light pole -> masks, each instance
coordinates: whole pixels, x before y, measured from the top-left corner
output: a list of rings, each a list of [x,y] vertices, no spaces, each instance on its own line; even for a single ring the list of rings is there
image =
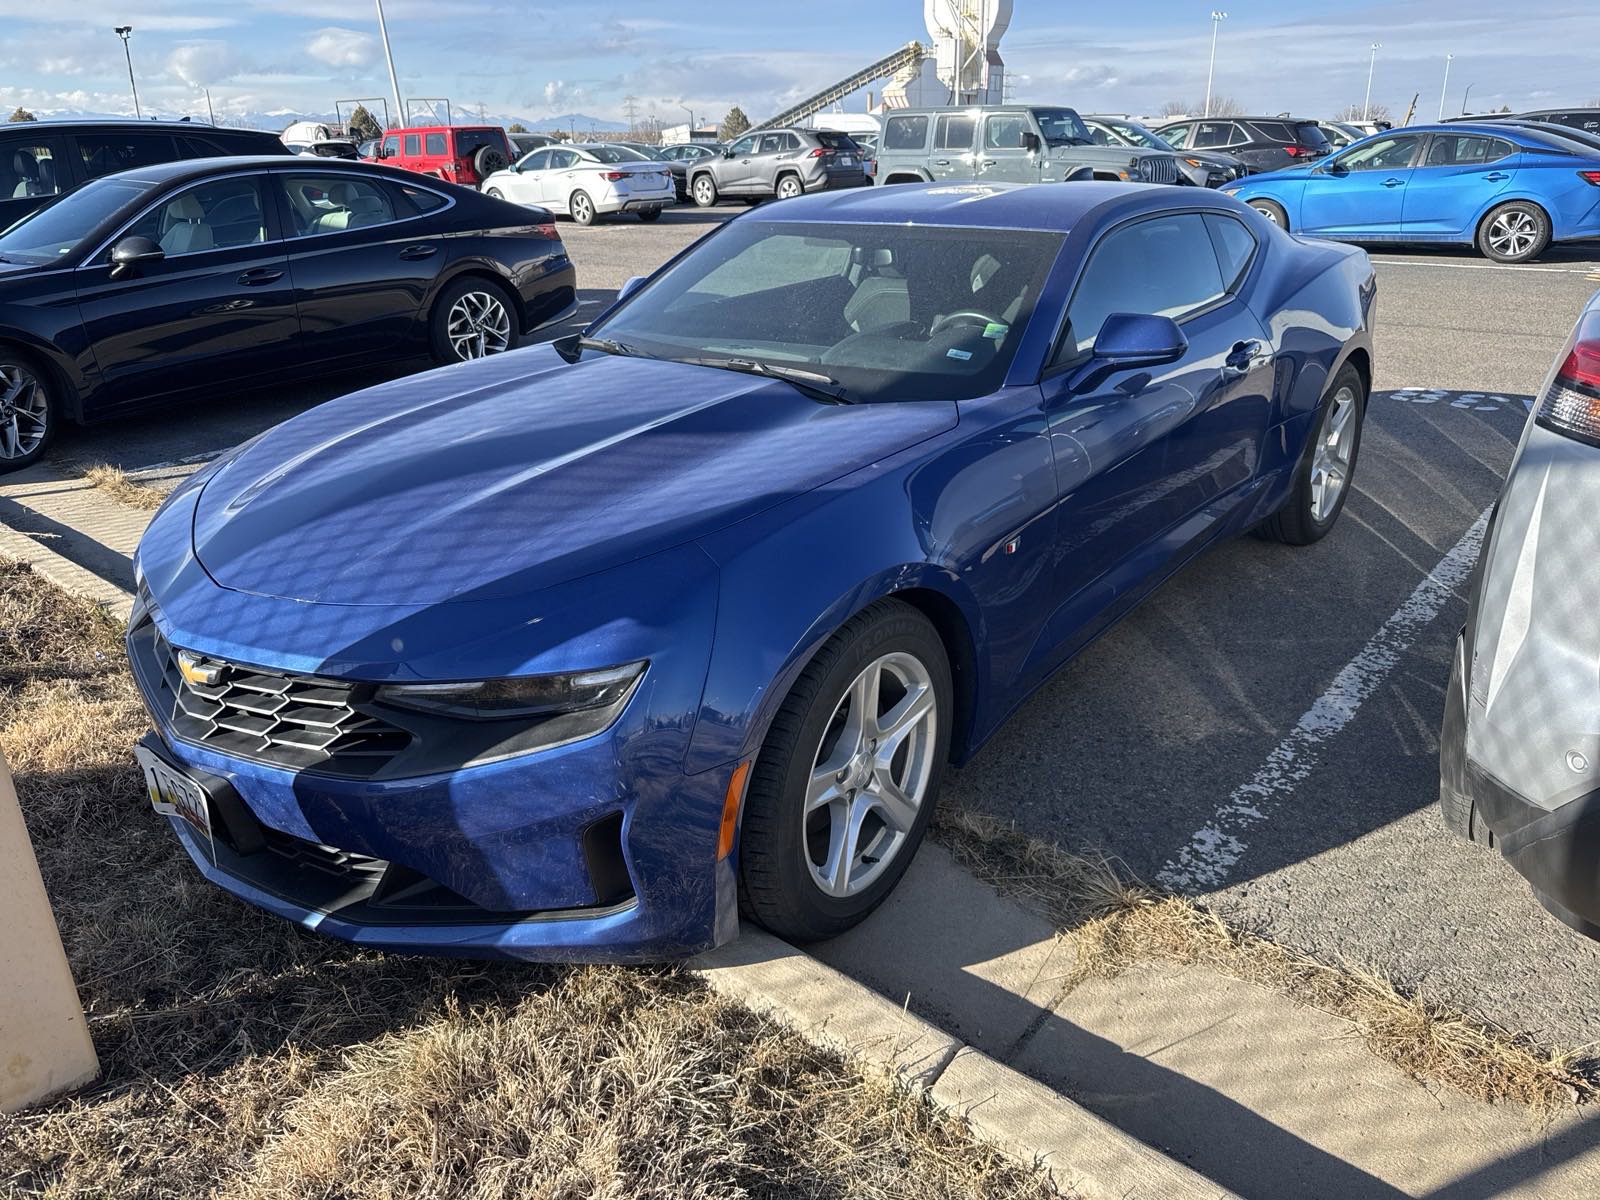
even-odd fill
[[[1371,58],[1369,64],[1369,73],[1363,109],[1363,122],[1370,121],[1370,99],[1377,51],[1381,48],[1381,43],[1373,42],[1371,46]]]
[[[1461,116],[1466,116],[1468,109],[1468,99],[1472,88],[1476,85],[1476,80],[1472,83],[1469,83],[1464,91],[1461,112]]]
[[[138,99],[137,90],[133,69],[131,63],[131,52],[129,48],[129,40],[132,30],[131,26],[115,27],[115,33],[123,40],[128,70],[131,90],[136,113],[136,119],[142,119],[142,113]]]
[[[382,0],[375,0],[378,24],[391,82],[393,97],[395,101],[397,118],[402,128],[409,124],[402,99],[386,26]]]
[[[1210,13],[1213,24],[1213,31],[1203,116],[1209,117],[1210,111],[1217,39],[1220,24],[1229,15],[1224,11],[1214,10]]]
[[[1450,69],[1450,65],[1453,60],[1453,54],[1447,54],[1438,113],[1438,119],[1442,122]]]
[[[689,131],[687,140],[693,142],[696,128],[695,124],[694,111],[686,105],[680,103],[678,106],[689,115],[689,122],[688,127]]]

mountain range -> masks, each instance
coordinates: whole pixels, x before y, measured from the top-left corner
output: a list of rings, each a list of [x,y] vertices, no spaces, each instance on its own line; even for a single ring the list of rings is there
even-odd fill
[[[518,122],[533,132],[557,129],[576,130],[579,135],[588,132],[624,132],[629,128],[626,123],[608,120],[581,113],[572,113],[539,117],[486,113],[481,119],[475,111],[456,107],[450,114],[456,123],[482,120],[486,123],[507,126]],[[314,121],[331,122],[337,119],[334,111],[308,112],[289,109],[271,111],[219,114],[218,124],[263,129],[278,132],[298,121]],[[50,120],[85,120],[126,119],[134,114],[70,109],[35,109],[35,116]],[[186,115],[197,121],[206,121],[207,115],[203,107],[196,112],[146,112],[146,116],[174,119]]]

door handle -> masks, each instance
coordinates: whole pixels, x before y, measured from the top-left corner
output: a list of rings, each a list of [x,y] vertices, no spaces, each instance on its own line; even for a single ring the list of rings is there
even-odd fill
[[[407,247],[400,252],[399,257],[407,261],[416,261],[431,257],[437,253],[437,247],[425,244],[420,244]]]
[[[284,271],[280,269],[268,268],[252,268],[241,273],[237,278],[238,283],[247,286],[253,286],[271,283],[283,277]]]
[[[983,167],[992,167],[996,165],[996,160],[990,159],[985,159],[979,164]]]
[[[1404,181],[1396,178],[1389,178],[1383,182],[1383,186],[1387,188],[1391,188],[1403,186]]]
[[[1263,350],[1263,345],[1259,340],[1251,339],[1235,342],[1221,369],[1221,373],[1224,378],[1238,378],[1246,375],[1252,370]]]
[[[1506,180],[1511,177],[1509,173],[1501,171],[1496,171],[1488,174],[1484,177],[1487,181],[1498,182]]]
[[[946,166],[950,165],[950,159],[943,159],[941,160],[935,160],[934,165],[941,166]]]

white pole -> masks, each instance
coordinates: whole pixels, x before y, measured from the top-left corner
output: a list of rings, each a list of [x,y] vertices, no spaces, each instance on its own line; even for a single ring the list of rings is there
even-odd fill
[[[1370,98],[1375,67],[1376,52],[1381,47],[1381,43],[1374,42],[1371,46],[1371,58],[1369,64],[1369,73],[1363,109],[1363,122],[1370,121]]]
[[[1203,115],[1209,118],[1212,96],[1215,58],[1218,32],[1222,20],[1226,19],[1228,14],[1222,11],[1214,10],[1210,13],[1213,24],[1213,30]]]
[[[396,104],[397,118],[402,128],[408,124],[399,85],[385,20],[382,0],[375,0],[379,28],[388,67],[393,95]]]
[[[1438,119],[1442,122],[1450,69],[1450,65],[1453,60],[1453,54],[1447,54],[1446,63],[1443,82],[1441,88],[1441,94],[1438,113]]]

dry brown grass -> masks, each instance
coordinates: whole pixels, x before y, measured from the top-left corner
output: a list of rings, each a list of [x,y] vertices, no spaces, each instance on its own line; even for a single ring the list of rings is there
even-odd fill
[[[102,1080],[76,1096],[0,1122],[0,1195],[161,1200],[218,1195],[234,1200],[451,1200],[473,1198],[901,1197],[918,1200],[1053,1196],[1045,1178],[973,1142],[964,1129],[926,1104],[715,994],[680,971],[469,964],[379,955],[316,937],[233,901],[194,872],[165,823],[148,811],[128,748],[145,725],[127,675],[117,632],[92,606],[68,598],[18,566],[0,563],[0,743],[14,768],[26,815],[101,1058]]]
[[[1600,1091],[1594,1066],[1581,1052],[1557,1051],[1394,985],[1379,969],[1350,964],[1331,965],[1230,925],[1189,899],[1160,891],[1131,880],[1109,859],[1082,856],[1026,836],[982,814],[952,808],[940,812],[934,833],[962,864],[979,877],[1039,909],[1072,936],[1078,952],[1077,977],[1111,977],[1136,964],[1158,962],[1200,966],[1273,989],[1295,1001],[1347,1020],[1372,1051],[1417,1079],[1446,1084],[1485,1102],[1518,1101],[1543,1114],[1594,1099]]]
[[[153,510],[159,507],[172,488],[141,484],[129,479],[121,468],[102,463],[90,465],[84,469],[83,476],[91,485],[105,492],[118,502],[140,509]]]

